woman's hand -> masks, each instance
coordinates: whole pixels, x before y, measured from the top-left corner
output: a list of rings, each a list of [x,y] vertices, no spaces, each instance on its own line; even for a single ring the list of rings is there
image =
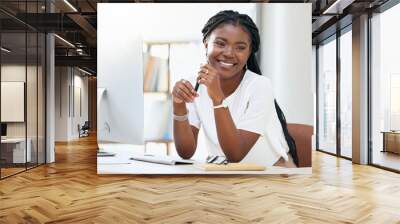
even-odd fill
[[[198,96],[198,94],[194,89],[191,83],[188,81],[184,79],[179,80],[181,81],[176,82],[172,92],[173,99],[174,103],[180,104],[184,103],[188,103],[193,102],[194,98]]]
[[[201,65],[198,78],[197,77],[199,84],[204,84],[207,88],[208,94],[213,101],[214,104],[220,104],[225,97],[221,88],[219,75],[216,69],[209,64],[204,64],[206,65]]]

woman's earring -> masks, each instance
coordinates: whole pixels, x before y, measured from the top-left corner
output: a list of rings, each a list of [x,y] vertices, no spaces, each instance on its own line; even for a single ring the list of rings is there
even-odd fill
[[[244,69],[247,70],[247,64],[245,64]]]

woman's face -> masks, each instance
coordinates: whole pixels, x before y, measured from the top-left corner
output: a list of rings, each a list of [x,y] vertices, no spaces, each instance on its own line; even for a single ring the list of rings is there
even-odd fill
[[[241,74],[242,69],[246,64],[251,52],[251,41],[250,36],[241,25],[222,24],[211,32],[205,44],[207,54],[207,58],[209,62],[214,68],[218,70],[221,79],[227,79],[231,78],[236,75]]]

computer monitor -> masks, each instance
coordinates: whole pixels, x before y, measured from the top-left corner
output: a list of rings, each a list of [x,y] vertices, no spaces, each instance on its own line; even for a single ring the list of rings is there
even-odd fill
[[[143,84],[143,44],[140,37],[137,32],[136,29],[119,25],[121,18],[117,18],[109,10],[104,12],[103,5],[99,7],[98,14],[97,66],[98,70],[97,75],[98,97],[97,114],[97,138],[100,143],[109,141],[114,142],[130,144],[144,144],[143,134],[144,130],[144,107]]]
[[[7,124],[5,123],[1,123],[1,135],[2,137],[6,137],[7,135]]]

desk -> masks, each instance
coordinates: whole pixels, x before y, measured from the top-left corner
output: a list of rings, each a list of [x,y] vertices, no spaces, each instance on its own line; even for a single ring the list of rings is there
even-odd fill
[[[25,152],[25,138],[7,138],[5,139],[1,139],[2,149],[2,153],[1,151],[2,156],[6,161],[6,163],[25,163],[26,158],[27,159],[26,163],[31,161],[31,139],[27,137],[27,146],[26,155]]]
[[[131,160],[129,159],[133,154],[142,153],[144,152],[144,145],[112,144],[99,144],[99,149],[108,152],[116,153],[116,155],[112,157],[97,157],[97,173],[100,174],[169,174],[192,174],[201,175],[230,174],[228,175],[237,174],[250,174],[254,175],[277,174],[312,174],[312,167],[300,168],[267,167],[267,169],[263,171],[205,171],[192,165],[167,165]]]
[[[390,131],[384,131],[380,133],[383,133],[383,148],[382,152],[390,152],[398,154],[400,154],[400,132]]]

